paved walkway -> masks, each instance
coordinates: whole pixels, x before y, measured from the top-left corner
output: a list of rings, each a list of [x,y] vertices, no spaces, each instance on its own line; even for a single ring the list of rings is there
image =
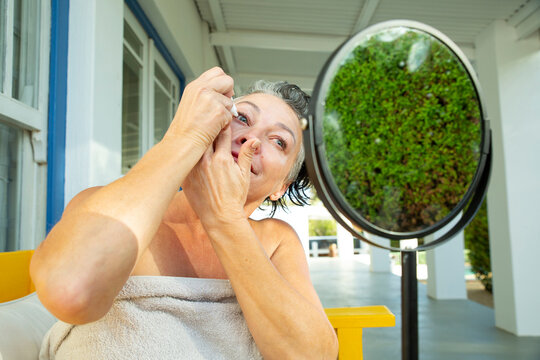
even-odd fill
[[[418,283],[420,360],[485,360],[540,360],[540,337],[517,337],[495,327],[493,309],[468,300],[433,300],[427,297],[425,285]],[[364,334],[364,355],[366,360],[401,360],[401,285],[399,277],[390,273],[371,273],[368,266],[357,259],[344,260],[337,258],[310,258],[310,271],[313,283],[325,307],[338,307],[372,305],[386,305],[396,316],[396,328],[365,329]]]

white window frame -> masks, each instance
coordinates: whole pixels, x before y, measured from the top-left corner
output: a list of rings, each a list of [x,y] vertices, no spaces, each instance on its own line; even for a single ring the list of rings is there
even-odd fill
[[[131,47],[124,37],[123,42],[125,47],[138,62],[142,69],[142,75],[141,82],[142,80],[141,99],[141,116],[139,125],[141,133],[139,134],[140,138],[139,159],[148,147],[147,137],[140,134],[146,134],[148,131],[148,115],[149,102],[148,69],[148,52],[148,37],[144,30],[135,17],[126,5],[124,5],[124,20],[135,34],[142,45],[142,57],[137,54],[135,50],[131,48]]]
[[[38,82],[36,109],[18,100],[12,98],[13,16],[14,12],[14,0],[6,0],[6,18],[5,45],[4,82],[3,90],[0,94],[0,122],[13,126],[22,130],[22,135],[19,141],[19,167],[20,177],[17,210],[19,214],[19,222],[15,231],[18,239],[18,249],[34,249],[43,239],[45,235],[46,211],[46,177],[47,143],[48,100],[49,74],[50,28],[50,1],[44,0],[31,0],[40,2],[39,51],[39,63]]]
[[[154,127],[155,123],[154,118],[154,114],[155,86],[157,86],[168,95],[173,104],[174,111],[172,111],[170,122],[179,103],[179,92],[180,82],[172,70],[163,57],[156,48],[152,40],[150,38],[149,55],[149,60],[150,70],[148,74],[149,76],[149,105],[148,112],[149,124],[147,144],[151,147],[154,145]],[[154,64],[157,63],[171,82],[173,90],[169,90],[164,87],[155,76]]]
[[[134,32],[138,39],[143,45],[142,57],[138,55],[125,39],[123,40],[124,46],[130,53],[138,61],[142,68],[141,114],[140,125],[140,149],[139,158],[151,148],[154,144],[154,106],[155,92],[154,88],[155,84],[168,94],[172,95],[170,91],[164,88],[154,75],[154,63],[157,63],[171,82],[175,89],[176,95],[171,97],[175,111],[179,103],[180,80],[179,80],[163,57],[136,18],[128,7],[124,4],[124,20]],[[170,121],[172,121],[173,111]]]

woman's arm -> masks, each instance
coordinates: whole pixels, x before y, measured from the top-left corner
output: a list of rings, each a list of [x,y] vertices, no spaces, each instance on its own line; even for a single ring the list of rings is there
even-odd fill
[[[186,180],[184,190],[189,202],[199,217],[230,280],[252,335],[265,359],[335,359],[337,355],[337,339],[311,284],[304,252],[294,231],[288,226],[276,220],[265,221],[262,233],[274,237],[279,236],[279,245],[270,260],[244,213],[243,206],[246,200],[249,183],[251,158],[258,145],[255,140],[248,140],[243,144],[236,164],[230,153],[230,129],[225,129],[216,140],[216,150],[208,149]]]
[[[270,260],[247,219],[223,219],[221,226],[211,227],[207,229],[217,254],[228,275],[250,330],[259,349],[265,359],[336,359],[338,348],[336,335],[324,312],[321,304],[311,283],[304,252],[297,236],[290,226],[277,220],[268,220],[264,233],[280,236],[279,245]]]
[[[108,312],[115,298],[125,283],[141,255],[150,243],[170,202],[187,175],[219,133],[230,121],[232,117],[230,113],[233,82],[220,68],[215,68],[206,72],[187,86],[175,117],[163,140],[151,149],[126,176],[104,187],[85,190],[71,201],[59,222],[36,251],[31,263],[31,275],[41,302],[59,319],[70,323],[79,324],[97,320]]]

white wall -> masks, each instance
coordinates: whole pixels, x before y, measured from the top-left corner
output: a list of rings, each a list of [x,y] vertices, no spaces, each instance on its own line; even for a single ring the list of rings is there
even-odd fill
[[[214,50],[209,41],[209,32],[208,25],[204,22],[202,22],[194,1],[160,0],[147,0],[138,2],[142,7],[171,53],[186,76],[188,82],[197,77],[203,72],[208,69],[219,64],[217,57]]]
[[[538,285],[538,257],[540,253],[540,232],[537,225],[540,214],[540,193],[538,189],[540,176],[540,97],[540,36],[536,35],[518,41],[514,28],[501,21],[496,21],[480,34],[476,41],[476,55],[480,81],[484,91],[488,114],[493,132],[494,165],[488,195],[488,215],[493,279],[496,326],[519,335],[540,336],[540,312],[537,307],[540,302],[540,289]]]
[[[66,118],[66,164],[65,203],[69,202],[73,196],[87,187],[106,184],[120,176],[121,146],[122,67],[124,2],[120,0],[90,0],[70,2],[68,53],[67,105]]]

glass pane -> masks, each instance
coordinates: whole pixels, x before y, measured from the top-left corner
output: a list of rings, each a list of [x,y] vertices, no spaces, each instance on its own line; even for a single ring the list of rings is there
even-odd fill
[[[388,231],[411,232],[423,230],[446,217],[462,199],[471,184],[478,167],[482,135],[481,114],[475,88],[466,70],[451,50],[434,37],[418,30],[400,27],[373,34],[362,41],[336,65],[336,69],[326,95],[323,123],[323,135],[327,165],[333,180],[346,202],[364,219],[370,223]]]
[[[3,86],[4,82],[5,52],[6,43],[5,41],[7,8],[6,0],[0,0],[0,92],[4,92]]]
[[[19,143],[21,135],[21,130],[0,123],[0,252],[19,250],[19,243],[17,234],[19,219],[19,183],[20,179],[19,172],[20,163],[19,158]]]
[[[126,21],[124,21],[124,38],[131,48],[139,57],[140,58],[142,58],[143,50],[143,45],[142,43]]]
[[[13,63],[12,86],[12,97],[32,107],[37,107],[40,50],[39,45],[40,33],[39,35],[40,23],[40,1],[30,0],[14,0],[14,17],[13,40]]]
[[[123,72],[122,116],[122,173],[128,172],[139,159],[141,150],[141,137],[142,99],[141,101],[142,91],[142,69],[133,56],[128,50],[124,49]]]
[[[169,97],[161,88],[156,82],[154,86],[154,144],[160,141],[164,135],[167,130],[169,125],[172,118],[170,110],[171,108],[171,101]]]
[[[160,66],[159,66],[157,62],[155,62],[154,65],[154,74],[157,80],[164,86],[167,91],[167,92],[171,92],[171,82],[170,80]]]

